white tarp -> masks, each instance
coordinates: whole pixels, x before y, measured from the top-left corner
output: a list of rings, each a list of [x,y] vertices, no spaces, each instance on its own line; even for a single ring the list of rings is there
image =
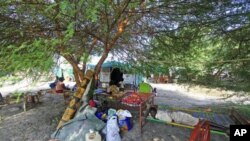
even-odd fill
[[[110,72],[100,72],[100,82],[105,82],[106,83],[110,82]]]
[[[133,84],[135,81],[135,76],[131,74],[123,74],[123,76],[124,82],[123,80],[124,84]]]

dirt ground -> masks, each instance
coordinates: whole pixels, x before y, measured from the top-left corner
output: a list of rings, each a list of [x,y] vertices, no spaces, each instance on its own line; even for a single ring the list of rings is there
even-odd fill
[[[250,105],[250,95],[249,93],[241,92],[228,91],[220,89],[216,89],[208,88],[200,86],[193,85],[193,86],[189,85],[167,84],[150,84],[155,88],[157,88],[157,96],[155,99],[156,104],[172,106],[186,108],[195,107],[199,107],[212,105],[231,104],[237,104]]]
[[[11,105],[3,107],[1,107],[0,112],[1,119],[0,122],[0,140],[3,141],[46,141],[50,138],[50,134],[55,131],[57,125],[59,120],[61,117],[65,109],[64,100],[62,96],[61,95],[47,94],[46,93],[41,100],[42,102],[26,112],[23,112],[22,108],[22,104]]]
[[[66,107],[64,103],[63,97],[59,95],[49,94],[44,94],[41,99],[42,103],[37,105],[33,108],[24,113],[22,110],[22,104],[18,104],[5,106],[0,107],[0,141],[46,141],[50,139],[50,135],[54,132],[59,121]],[[219,97],[207,95],[203,92],[194,95],[181,86],[176,85],[162,84],[153,84],[153,87],[156,87],[158,91],[157,97],[155,99],[156,104],[160,104],[164,105],[181,107],[206,106],[228,102]],[[153,141],[153,138],[158,138],[162,141],[187,141],[189,138],[192,129],[187,129],[185,128],[172,126],[164,124],[148,122],[143,129],[142,135],[139,130],[137,119],[134,119],[133,122],[134,126],[132,130],[126,133],[122,137],[122,141]],[[228,137],[220,135],[211,134],[211,141],[227,141],[230,139]]]
[[[158,123],[147,122],[145,126],[143,127],[142,134],[137,130],[138,128],[134,128],[123,136],[122,141],[153,141],[153,139],[158,138],[159,140],[160,141],[188,141],[192,130],[190,129],[179,127]],[[229,138],[225,136],[219,135],[211,134],[211,141],[229,141]],[[136,123],[135,127],[138,125]]]

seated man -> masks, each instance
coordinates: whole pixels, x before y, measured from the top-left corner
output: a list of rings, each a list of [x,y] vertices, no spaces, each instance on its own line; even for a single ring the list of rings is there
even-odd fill
[[[59,78],[59,80],[56,84],[55,91],[56,89],[56,93],[63,93],[65,89],[66,90],[68,89],[66,88],[64,82],[63,84],[64,79],[63,78]]]
[[[70,90],[66,88],[63,82],[65,80],[63,78],[59,78],[59,80],[56,84],[56,85],[55,89],[56,93],[65,95],[64,96],[65,103],[66,105],[70,102],[69,101],[70,94],[65,92],[65,90]]]

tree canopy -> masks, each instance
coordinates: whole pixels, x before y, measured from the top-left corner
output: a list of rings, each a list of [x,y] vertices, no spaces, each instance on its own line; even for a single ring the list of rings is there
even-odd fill
[[[49,70],[53,64],[54,55],[58,54],[61,55],[72,65],[76,79],[78,83],[82,80],[85,71],[86,63],[90,55],[96,54],[101,56],[101,58],[96,66],[96,71],[98,74],[101,65],[105,60],[110,52],[124,61],[134,64],[135,68],[139,68],[143,66],[144,70],[152,71],[157,70],[152,68],[160,66],[164,67],[181,66],[203,72],[207,66],[211,68],[220,64],[215,62],[239,59],[244,59],[249,57],[249,37],[247,36],[249,31],[250,6],[248,0],[230,0],[220,1],[214,0],[208,1],[202,0],[198,1],[192,0],[171,0],[167,1],[163,0],[154,1],[148,0],[34,0],[1,0],[0,5],[0,70],[3,72],[11,72],[24,71],[33,72]],[[232,62],[224,62],[222,66],[232,66],[236,69],[245,67],[244,72],[248,69],[244,60],[236,65]]]

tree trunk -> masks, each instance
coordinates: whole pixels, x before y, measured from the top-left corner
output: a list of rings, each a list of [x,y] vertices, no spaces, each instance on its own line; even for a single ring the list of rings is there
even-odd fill
[[[98,62],[95,68],[95,74],[99,74],[101,69],[101,66],[104,62],[108,56],[109,51],[110,50],[106,49],[105,50],[102,55],[102,56]]]
[[[76,83],[77,86],[80,86],[82,80],[80,80],[80,78],[76,70],[74,69],[73,68],[73,72]]]
[[[58,130],[65,122],[66,122],[73,118],[77,110],[81,105],[81,100],[86,89],[89,83],[89,82],[94,75],[94,71],[88,70],[85,75],[79,87],[78,87],[76,92],[75,92],[73,97],[70,102],[61,119],[57,127]]]
[[[83,95],[90,80],[95,74],[97,75],[100,73],[101,67],[104,62],[108,56],[109,51],[110,53],[110,49],[111,49],[122,34],[123,33],[125,28],[128,24],[128,20],[126,17],[126,19],[121,21],[118,25],[118,31],[114,37],[113,39],[105,45],[104,51],[99,61],[96,66],[94,71],[88,70],[85,75],[84,74],[83,70],[87,69],[86,68],[86,64],[83,64],[83,68],[82,70],[78,67],[78,63],[80,62],[75,61],[73,57],[69,55],[66,55],[64,56],[67,60],[72,66],[73,68],[74,74],[77,84],[78,87],[76,93],[75,91],[74,97],[70,102],[62,117],[62,118],[57,127],[58,130],[65,122],[66,122],[73,118],[76,111],[79,107],[81,99]],[[97,41],[96,38],[93,42],[92,46],[89,53],[90,53],[94,45],[95,45]]]
[[[63,57],[69,62],[73,69],[73,73],[75,78],[75,80],[77,84],[77,86],[80,86],[80,84],[84,78],[84,73],[86,73],[82,71],[78,66],[79,62],[75,61],[72,57],[68,55],[64,55]]]

